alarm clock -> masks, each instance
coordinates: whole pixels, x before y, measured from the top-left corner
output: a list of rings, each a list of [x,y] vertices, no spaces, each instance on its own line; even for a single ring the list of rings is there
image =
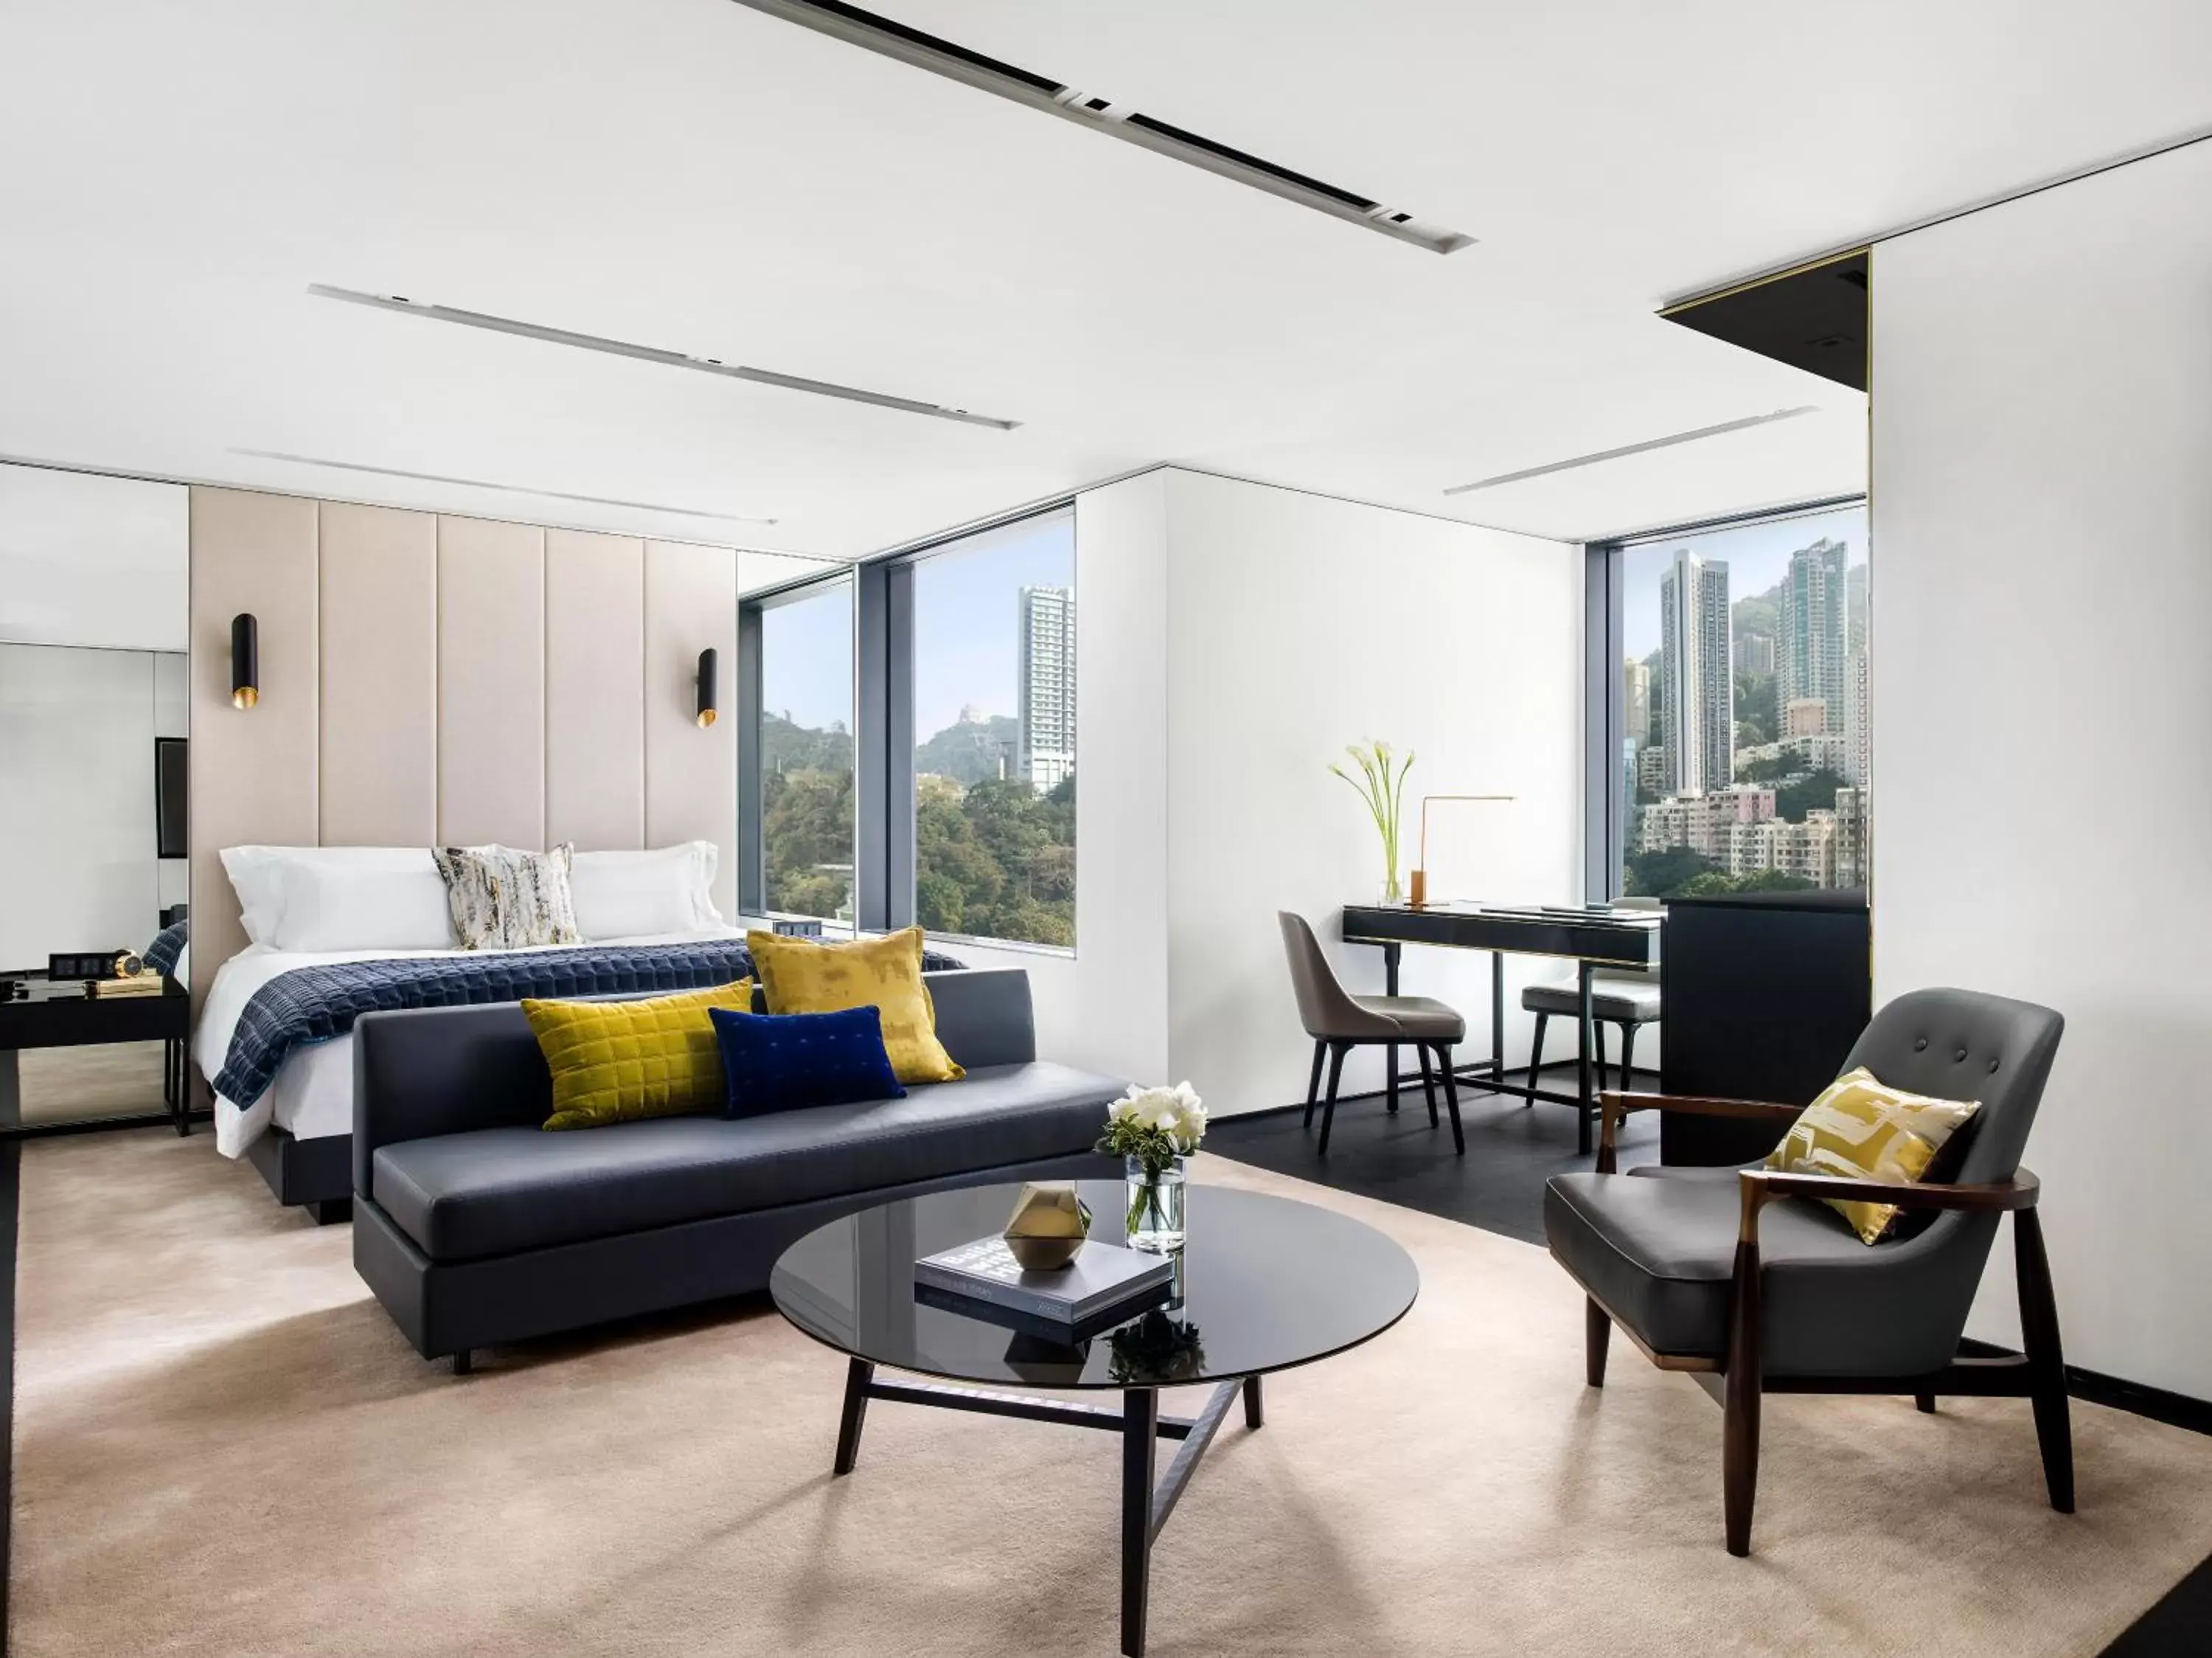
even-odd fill
[[[105,951],[53,954],[50,955],[46,978],[52,981],[112,978],[118,975],[119,961],[135,960],[128,951],[109,949]]]

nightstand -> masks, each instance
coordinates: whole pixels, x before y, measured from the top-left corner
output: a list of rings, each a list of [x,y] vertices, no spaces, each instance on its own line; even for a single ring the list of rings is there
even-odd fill
[[[188,991],[171,980],[161,995],[96,997],[86,996],[82,981],[51,982],[35,978],[28,981],[29,997],[0,1003],[0,1133],[22,1128],[17,1054],[20,1050],[160,1040],[164,1044],[163,1093],[171,1123],[180,1136],[190,1132],[185,1067],[190,1002]]]

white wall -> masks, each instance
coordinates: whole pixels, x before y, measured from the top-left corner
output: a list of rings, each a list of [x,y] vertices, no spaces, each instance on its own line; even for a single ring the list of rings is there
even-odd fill
[[[155,813],[155,655],[146,652],[0,644],[0,970],[41,968],[55,952],[143,948],[157,930],[161,896]]]
[[[1040,1054],[1060,1062],[1128,1078],[1158,1082],[1169,1070],[1166,919],[1169,810],[1166,792],[1168,665],[1166,472],[1158,471],[1081,494],[1076,503],[1077,652],[1079,765],[1077,814],[1076,953],[994,948],[963,941],[948,948],[971,965],[1023,966],[1030,977]]]
[[[0,641],[163,651],[185,650],[188,627],[187,491],[183,486],[0,464]]]
[[[2054,1006],[2069,1025],[2027,1159],[2039,1174],[2068,1359],[2140,1382],[2212,1399],[2212,1240],[2203,1185],[2212,1153],[2212,985],[2203,960],[2212,905],[2203,875],[2212,789],[2203,739],[2212,678],[2212,146],[2198,144],[1881,244],[1873,274],[1874,722],[1879,751],[1873,890],[1876,1000],[1918,986],[1955,983]],[[2001,1263],[1990,1271],[1972,1333],[2016,1344],[2010,1273]]]
[[[1031,977],[1041,1053],[1065,1062],[1146,1082],[1191,1080],[1223,1115],[1302,1100],[1311,1047],[1297,1025],[1274,915],[1286,906],[1310,917],[1355,991],[1382,989],[1380,952],[1336,943],[1336,910],[1377,890],[1379,843],[1359,802],[1325,769],[1347,741],[1377,734],[1421,753],[1407,792],[1506,792],[1522,796],[1498,818],[1437,820],[1438,853],[1456,856],[1458,878],[1534,901],[1573,900],[1579,880],[1580,556],[1554,543],[1167,468],[1084,493],[1076,500],[1079,708],[1077,948],[1073,955],[959,942],[950,947],[971,964],[1021,966]],[[1409,950],[1404,988],[1447,997],[1468,1011],[1474,1045],[1487,1051],[1488,959]],[[1525,1058],[1528,1022],[1516,1011],[1520,984],[1548,974],[1541,964],[1509,964],[1509,1059]],[[1346,1088],[1380,1086],[1380,1058],[1363,1054],[1346,1066]]]
[[[821,575],[834,566],[829,562],[805,557],[740,548],[737,554],[738,594],[744,595],[808,576]]]
[[[1326,770],[1349,742],[1377,736],[1418,756],[1407,783],[1406,866],[1414,855],[1412,820],[1422,793],[1511,793],[1511,805],[1439,808],[1431,831],[1439,895],[1563,903],[1579,897],[1581,553],[1567,545],[1200,474],[1168,472],[1170,1067],[1224,1114],[1302,1100],[1312,1050],[1297,1020],[1276,916],[1284,908],[1304,913],[1355,993],[1382,990],[1381,951],[1338,941],[1338,909],[1376,896],[1382,874],[1379,836],[1353,791]],[[1488,1051],[1489,957],[1408,948],[1401,989],[1445,998],[1468,1015],[1471,1049]],[[1525,1059],[1528,1023],[1516,1005],[1522,984],[1562,976],[1556,966],[1508,958],[1508,1063]],[[1346,1090],[1381,1086],[1382,1051],[1357,1051],[1344,1068]],[[1095,700],[1084,704],[1085,783]]]

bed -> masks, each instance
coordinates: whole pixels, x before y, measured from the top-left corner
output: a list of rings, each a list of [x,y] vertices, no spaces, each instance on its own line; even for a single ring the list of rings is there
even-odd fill
[[[226,1073],[235,1077],[240,1028],[259,994],[289,976],[344,964],[390,963],[407,979],[422,978],[444,963],[527,965],[532,958],[566,959],[585,954],[611,954],[661,967],[670,957],[665,947],[705,944],[729,947],[720,976],[696,968],[656,973],[648,988],[688,988],[692,979],[724,983],[749,971],[741,929],[716,925],[682,931],[598,941],[585,948],[556,946],[503,953],[459,949],[294,951],[257,943],[224,963],[216,972],[193,1041],[192,1058],[214,1094],[216,1141],[222,1155],[252,1160],[284,1204],[305,1207],[319,1221],[343,1219],[350,1202],[353,1088],[351,1017],[339,1016],[345,1028],[331,1034],[300,1032],[276,1058],[271,1072],[249,1100],[231,1098],[250,1088],[227,1085]],[[548,981],[548,994],[563,987]]]
[[[455,940],[444,885],[428,848],[228,848],[222,855],[251,944],[216,967],[192,1039],[191,1059],[212,1092],[217,1150],[253,1162],[279,1200],[328,1223],[350,1215],[354,1020],[370,1009],[507,1003],[523,997],[660,993],[726,984],[752,972],[743,929],[726,924],[708,898],[718,853],[710,843],[651,850],[573,854],[571,881],[578,943],[514,949],[461,949]],[[931,951],[924,965],[938,969],[961,965]]]

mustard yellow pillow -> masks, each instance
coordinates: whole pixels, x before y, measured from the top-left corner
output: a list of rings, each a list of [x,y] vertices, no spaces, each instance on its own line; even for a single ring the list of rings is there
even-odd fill
[[[552,1074],[553,1113],[543,1125],[545,1130],[589,1128],[641,1119],[720,1111],[726,1086],[720,1051],[708,1010],[711,1008],[750,1009],[753,981],[743,978],[725,986],[641,1000],[608,1003],[526,999],[520,1003]]]
[[[1943,1145],[1971,1119],[1980,1102],[1963,1102],[1915,1094],[1882,1084],[1863,1066],[1837,1079],[1802,1113],[1764,1163],[1767,1168],[1782,1172],[1914,1183],[1921,1179]],[[1850,1222],[1864,1243],[1875,1244],[1888,1232],[1900,1210],[1894,1204],[1824,1198]]]
[[[871,1005],[879,1009],[884,1045],[895,1074],[902,1084],[953,1081],[965,1075],[935,1037],[933,1009],[921,972],[923,932],[918,926],[878,937],[831,944],[760,931],[748,932],[747,940],[771,1014],[825,1013]]]

